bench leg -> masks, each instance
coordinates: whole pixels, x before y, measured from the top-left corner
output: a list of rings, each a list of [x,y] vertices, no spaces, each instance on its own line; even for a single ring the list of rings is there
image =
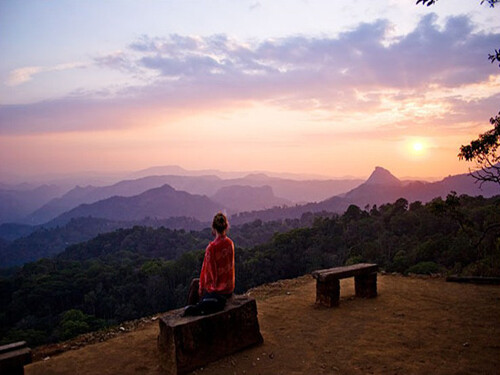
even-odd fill
[[[317,281],[316,288],[316,303],[329,307],[335,307],[339,305],[340,291],[340,283],[338,279],[330,280],[328,283]]]
[[[366,298],[373,298],[377,296],[377,273],[375,272],[367,275],[355,276],[355,292],[357,297]]]

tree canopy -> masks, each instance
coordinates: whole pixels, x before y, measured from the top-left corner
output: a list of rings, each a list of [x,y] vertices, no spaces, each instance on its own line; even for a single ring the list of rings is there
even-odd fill
[[[477,168],[477,170],[470,173],[472,177],[473,177],[482,184],[483,183],[489,181],[500,184],[500,155],[497,153],[500,139],[500,113],[496,116],[491,118],[490,121],[494,128],[480,135],[478,139],[474,140],[468,145],[462,145],[460,149],[459,158],[469,161],[475,161]]]
[[[436,3],[439,0],[418,0],[416,4],[422,3],[421,4],[423,5],[430,6]],[[489,7],[494,7],[500,0],[481,0],[481,4],[485,3],[485,2],[491,6]]]
[[[500,196],[488,198],[450,195],[445,199],[437,198],[426,204],[399,199],[395,203],[363,208],[351,205],[343,216],[315,217],[311,225],[295,226],[299,221],[276,223],[266,223],[258,220],[229,235],[235,240],[236,293],[240,293],[258,285],[286,278],[292,278],[320,269],[366,261],[376,263],[388,272],[417,273],[456,273],[468,275],[500,276]],[[0,277],[0,344],[24,339],[32,345],[63,340],[78,334],[179,307],[185,303],[191,277],[198,277],[203,259],[203,250],[210,238],[208,231],[192,232],[135,227],[99,236],[83,244],[73,246],[57,257],[26,264],[12,275]],[[282,226],[289,227],[288,231],[270,235],[266,241],[257,245],[242,246],[268,235],[270,229],[277,229]]]

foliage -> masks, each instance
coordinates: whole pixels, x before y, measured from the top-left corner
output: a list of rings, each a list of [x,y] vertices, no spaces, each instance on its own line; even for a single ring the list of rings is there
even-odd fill
[[[422,3],[422,5],[425,5],[430,6],[436,3],[438,1],[436,0],[417,0],[416,4]],[[489,4],[491,6],[489,7],[494,7],[500,0],[481,0],[481,4],[485,3],[485,2]]]
[[[429,275],[438,273],[439,269],[439,266],[434,262],[428,261],[426,262],[420,262],[408,268],[407,273],[421,274],[425,274]]]
[[[460,159],[464,159],[468,161],[475,161],[478,168],[478,170],[471,173],[471,176],[482,183],[489,181],[500,184],[500,156],[497,152],[500,142],[500,112],[498,115],[490,119],[490,123],[494,128],[480,135],[478,139],[472,141],[469,145],[461,146],[459,156]]]
[[[363,260],[362,256],[358,255],[351,257],[346,260],[345,264],[346,266],[351,265],[353,265],[358,264],[363,262]]]
[[[18,265],[45,257],[52,256],[61,252],[69,245],[89,240],[93,238],[100,233],[105,233],[128,225],[123,222],[115,222],[103,219],[87,217],[85,218],[72,219],[69,223],[61,227],[49,228],[41,227],[31,233],[27,236],[16,239],[6,246],[0,248],[0,263],[2,267]]]
[[[495,49],[494,54],[490,54],[489,53],[488,58],[491,62],[491,63],[500,62],[500,50]],[[500,63],[499,66],[500,68]]]
[[[308,216],[301,220],[265,223],[259,220],[244,226],[231,228],[231,235],[237,246],[235,254],[237,294],[260,284],[299,276],[315,270],[363,261],[377,263],[386,271],[429,273],[440,271],[500,277],[500,197],[488,198],[450,195],[445,199],[438,198],[427,204],[399,199],[395,203],[361,209],[352,205],[343,216],[320,217]],[[71,247],[57,257],[26,264],[12,275],[0,276],[0,342],[25,339],[32,345],[61,340],[86,331],[182,306],[185,302],[190,280],[199,275],[204,253],[203,249],[211,238],[209,231],[189,232],[159,228],[136,227],[101,235],[90,241]],[[243,248],[242,243],[251,243],[267,237],[265,242]],[[285,233],[270,230],[289,228]]]
[[[183,252],[197,247],[194,242],[200,243],[212,238],[208,226],[194,219],[183,217],[164,219],[156,219],[146,218],[134,226],[134,222],[114,221],[99,218],[87,217],[73,219],[62,227],[48,228],[40,227],[29,235],[9,243],[0,238],[0,274],[6,272],[1,268],[19,265],[45,257],[55,256],[68,248],[70,253],[81,251],[71,245],[92,239],[100,234],[104,234],[104,237],[100,237],[90,246],[99,247],[100,241],[115,243],[125,241],[122,247],[126,247],[126,243],[130,241],[140,243],[138,250],[149,248],[148,252],[161,252],[161,248],[170,241],[176,245],[175,254],[171,254],[166,258],[172,258]],[[296,219],[276,220],[263,226],[260,219],[241,225],[232,227],[231,231],[237,242],[243,246],[253,246],[270,240],[274,232],[283,232],[306,224],[310,224],[312,215],[307,215],[302,219]],[[175,230],[176,227],[198,229],[189,231]],[[117,229],[118,233],[109,233]],[[89,249],[80,250],[88,253]],[[164,253],[157,256],[165,257]],[[149,230],[139,228],[149,227]],[[137,237],[142,237],[142,242]],[[157,231],[152,230],[159,227]]]
[[[58,332],[58,336],[64,340],[69,339],[78,335],[89,331],[96,330],[102,328],[106,325],[104,319],[96,319],[94,316],[88,315],[77,309],[70,309],[62,314],[58,328],[56,329]]]

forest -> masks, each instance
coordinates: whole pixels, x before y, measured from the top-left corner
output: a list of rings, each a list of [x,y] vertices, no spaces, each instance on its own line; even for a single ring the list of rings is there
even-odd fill
[[[236,292],[241,293],[255,286],[280,279],[297,277],[317,269],[361,262],[375,262],[386,272],[500,276],[500,196],[490,198],[450,195],[445,199],[437,198],[426,204],[399,199],[390,204],[360,208],[351,204],[343,215],[305,214],[301,218],[269,222],[258,220],[230,229],[229,235],[235,241]],[[0,343],[26,339],[31,346],[68,339],[78,334],[118,324],[123,321],[154,314],[184,305],[190,280],[199,274],[206,246],[211,238],[210,230],[188,231],[137,226],[100,235],[89,241],[70,246],[57,256],[40,260],[6,272],[0,278]]]

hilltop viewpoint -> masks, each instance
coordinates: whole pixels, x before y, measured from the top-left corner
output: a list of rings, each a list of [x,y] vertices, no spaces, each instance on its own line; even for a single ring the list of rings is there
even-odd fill
[[[235,354],[196,370],[194,374],[214,375],[257,374],[497,374],[500,366],[500,286],[446,283],[442,278],[378,275],[378,297],[373,299],[355,299],[353,278],[341,281],[341,301],[338,309],[315,306],[315,281],[309,275],[294,279],[280,281],[250,290],[248,294],[256,298],[263,344]],[[141,320],[136,329],[129,329],[126,323],[115,337],[106,340],[106,333],[99,335],[101,342],[90,343],[88,334],[65,343],[37,348],[34,352],[35,362],[25,367],[26,375],[65,374],[161,374],[156,342],[159,329],[157,316]]]

